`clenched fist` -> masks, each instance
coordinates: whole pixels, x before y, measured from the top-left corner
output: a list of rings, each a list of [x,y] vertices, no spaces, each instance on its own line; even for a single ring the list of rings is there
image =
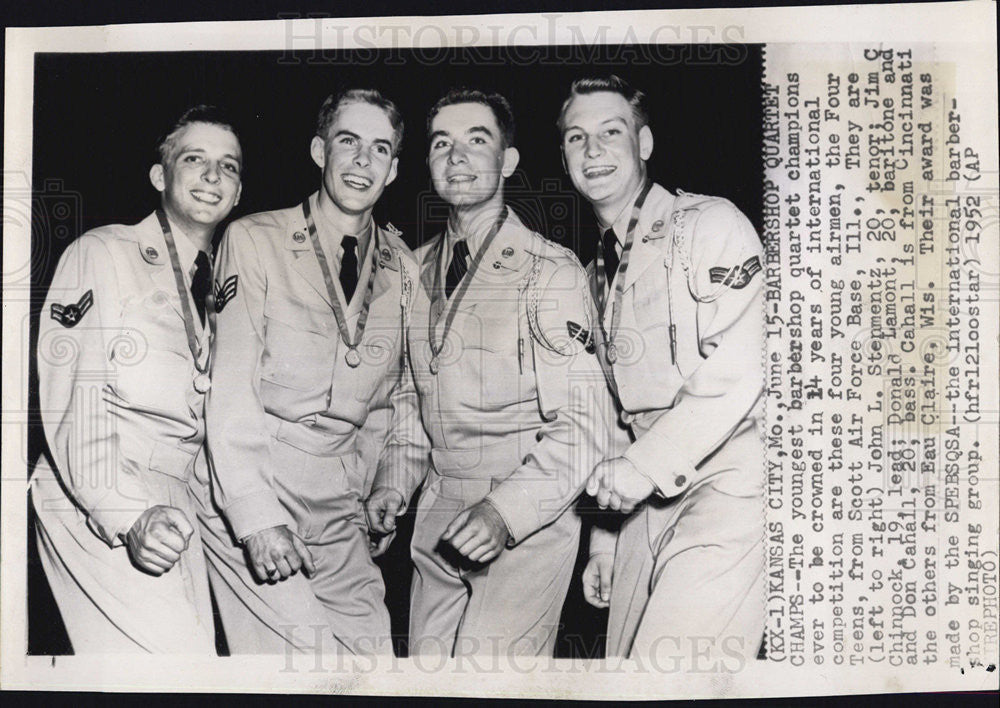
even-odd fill
[[[396,518],[405,512],[405,501],[400,493],[396,490],[384,487],[380,487],[372,491],[364,504],[369,528],[377,534],[384,535],[392,533],[395,529],[396,523]]]
[[[475,562],[486,562],[496,557],[504,548],[510,536],[506,523],[492,504],[482,501],[459,513],[441,536],[441,540],[448,542],[458,553]]]
[[[170,570],[180,558],[181,554],[187,549],[189,540],[193,533],[193,528],[183,511],[174,507],[158,505],[146,510],[134,523],[126,535],[125,542],[134,563],[145,571],[158,576]]]
[[[315,566],[311,554],[303,541],[285,525],[281,525],[256,532],[245,539],[244,544],[250,558],[251,564],[257,577],[263,582],[274,582],[286,579],[302,569],[308,574],[315,573]]]
[[[594,497],[598,505],[603,509],[610,508],[625,514],[631,513],[635,507],[652,494],[655,489],[653,482],[639,471],[625,456],[599,462],[586,482],[586,493]]]
[[[601,552],[591,556],[582,574],[582,583],[584,596],[588,603],[595,607],[602,608],[607,608],[609,604],[614,562],[614,554]]]

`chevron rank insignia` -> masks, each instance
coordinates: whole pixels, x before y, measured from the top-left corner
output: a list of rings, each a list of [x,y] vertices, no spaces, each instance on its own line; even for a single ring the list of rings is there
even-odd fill
[[[742,289],[750,282],[756,273],[763,270],[758,256],[755,255],[749,259],[741,266],[737,266],[733,268],[719,267],[710,268],[709,273],[710,283],[719,283],[734,289]]]
[[[225,280],[222,286],[216,281],[214,290],[215,308],[215,312],[222,312],[225,306],[237,294],[237,287],[238,275],[232,275]]]
[[[65,305],[54,303],[51,306],[51,317],[65,327],[71,328],[78,324],[93,305],[93,297],[92,290],[88,290],[80,299],[78,302]]]
[[[570,338],[578,341],[582,343],[588,353],[594,353],[595,349],[594,341],[590,331],[584,328],[576,322],[571,321],[567,321],[567,328]]]

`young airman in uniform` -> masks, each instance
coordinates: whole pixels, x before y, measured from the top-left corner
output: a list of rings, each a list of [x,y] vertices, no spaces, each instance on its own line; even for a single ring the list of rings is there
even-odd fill
[[[384,189],[395,177],[404,124],[395,105],[376,91],[355,89],[328,98],[322,107],[310,154],[323,173],[320,190],[295,207],[248,216],[231,224],[224,239],[216,281],[218,321],[208,419],[215,501],[229,525],[224,527],[208,502],[202,508],[213,584],[229,646],[234,653],[281,652],[288,648],[350,653],[388,653],[390,628],[381,573],[370,557],[368,532],[360,502],[370,473],[371,456],[358,457],[359,434],[372,408],[384,408],[388,397],[399,420],[418,415],[414,399],[385,392],[386,382],[402,381],[403,327],[409,315],[417,266],[397,231],[374,225],[370,213]],[[409,440],[364,440],[363,448],[391,458],[394,448]]]
[[[411,548],[415,570],[411,593],[410,653],[552,655],[561,610],[578,550],[580,519],[570,507],[608,442],[613,403],[592,346],[593,311],[584,271],[572,253],[528,229],[504,202],[503,183],[515,170],[519,155],[513,145],[513,115],[504,97],[460,89],[442,98],[430,111],[428,163],[434,188],[451,208],[447,230],[415,251],[421,272],[409,332],[409,357],[431,450],[431,470],[425,479],[426,466],[398,465],[379,470],[367,507],[372,528],[389,532],[416,487],[423,482]]]
[[[207,303],[212,278],[210,256],[213,232],[241,197],[242,152],[234,129],[211,107],[199,106],[187,111],[159,144],[159,162],[150,169],[150,181],[160,193],[160,207],[137,225],[113,225],[94,229],[73,242],[60,259],[40,318],[38,354],[41,413],[51,459],[38,462],[30,483],[41,560],[75,652],[214,653],[213,621],[203,550],[195,516],[196,496],[208,481],[204,452],[204,399],[207,391],[212,312]]]
[[[617,540],[596,530],[583,580],[586,597],[593,605],[610,606],[608,654],[634,656],[666,653],[690,657],[707,648],[717,655],[755,656],[764,631],[763,556],[763,449],[761,435],[763,393],[762,246],[750,223],[730,202],[719,198],[671,192],[647,180],[646,165],[654,144],[641,94],[616,77],[575,81],[559,119],[565,165],[574,185],[593,206],[603,233],[591,274],[595,297],[601,307],[600,350],[635,441],[619,456],[611,455],[592,472],[586,488],[601,506],[627,514]]]

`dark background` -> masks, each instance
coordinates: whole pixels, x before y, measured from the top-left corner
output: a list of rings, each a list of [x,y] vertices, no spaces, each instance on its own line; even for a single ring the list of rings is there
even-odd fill
[[[430,192],[426,166],[425,115],[432,104],[451,87],[466,86],[501,92],[510,100],[518,123],[516,145],[522,154],[519,169],[507,186],[509,200],[528,224],[589,260],[594,245],[579,243],[593,217],[586,203],[575,193],[562,168],[555,121],[572,79],[582,76],[616,73],[647,93],[655,146],[649,165],[650,176],[668,188],[718,195],[731,199],[759,229],[761,218],[760,102],[761,50],[755,46],[674,46],[506,47],[426,51],[396,50],[67,54],[37,54],[35,67],[32,228],[32,352],[37,338],[37,316],[60,253],[82,231],[108,223],[137,223],[155,208],[158,196],[147,179],[157,139],[187,106],[204,102],[224,106],[235,118],[244,150],[243,198],[230,217],[295,205],[319,186],[319,171],[307,154],[318,108],[325,96],[343,87],[376,87],[398,104],[407,122],[398,176],[376,208],[376,221],[393,223],[412,247],[420,244],[439,230],[446,209]],[[72,651],[39,564],[32,531],[29,535],[29,653],[58,654]],[[556,650],[560,657],[600,653],[606,614],[584,603],[578,578],[587,554],[584,545],[563,613],[564,628]],[[383,562],[394,633],[405,638],[410,571],[408,552],[412,510]],[[29,459],[36,459],[45,445],[38,420],[37,378],[32,364]]]

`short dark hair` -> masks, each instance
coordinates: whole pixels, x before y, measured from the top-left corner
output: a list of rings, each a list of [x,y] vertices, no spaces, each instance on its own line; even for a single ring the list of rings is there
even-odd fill
[[[477,103],[486,106],[492,110],[500,130],[504,149],[514,144],[515,132],[515,121],[510,103],[504,96],[498,93],[492,93],[488,94],[480,90],[461,87],[453,89],[435,103],[428,114],[427,121],[427,132],[430,136],[432,120],[445,106],[467,103]]]
[[[630,105],[637,130],[649,124],[649,116],[645,100],[646,96],[643,92],[634,88],[624,80],[613,74],[606,77],[590,77],[577,79],[571,84],[569,96],[563,102],[557,122],[560,135],[565,131],[565,115],[570,103],[576,96],[602,92],[610,92],[620,94]]]
[[[156,149],[158,159],[161,164],[166,163],[175,147],[180,132],[189,125],[197,123],[203,123],[218,126],[229,131],[239,140],[239,135],[230,116],[222,109],[213,105],[199,104],[185,110],[166,132],[159,137]]]
[[[393,156],[398,155],[401,149],[404,131],[404,123],[402,115],[396,104],[384,96],[377,89],[368,89],[354,88],[340,91],[327,97],[324,101],[319,111],[317,120],[316,135],[325,141],[328,137],[330,126],[334,123],[337,114],[342,106],[353,103],[366,103],[382,109],[385,113],[393,129]]]

